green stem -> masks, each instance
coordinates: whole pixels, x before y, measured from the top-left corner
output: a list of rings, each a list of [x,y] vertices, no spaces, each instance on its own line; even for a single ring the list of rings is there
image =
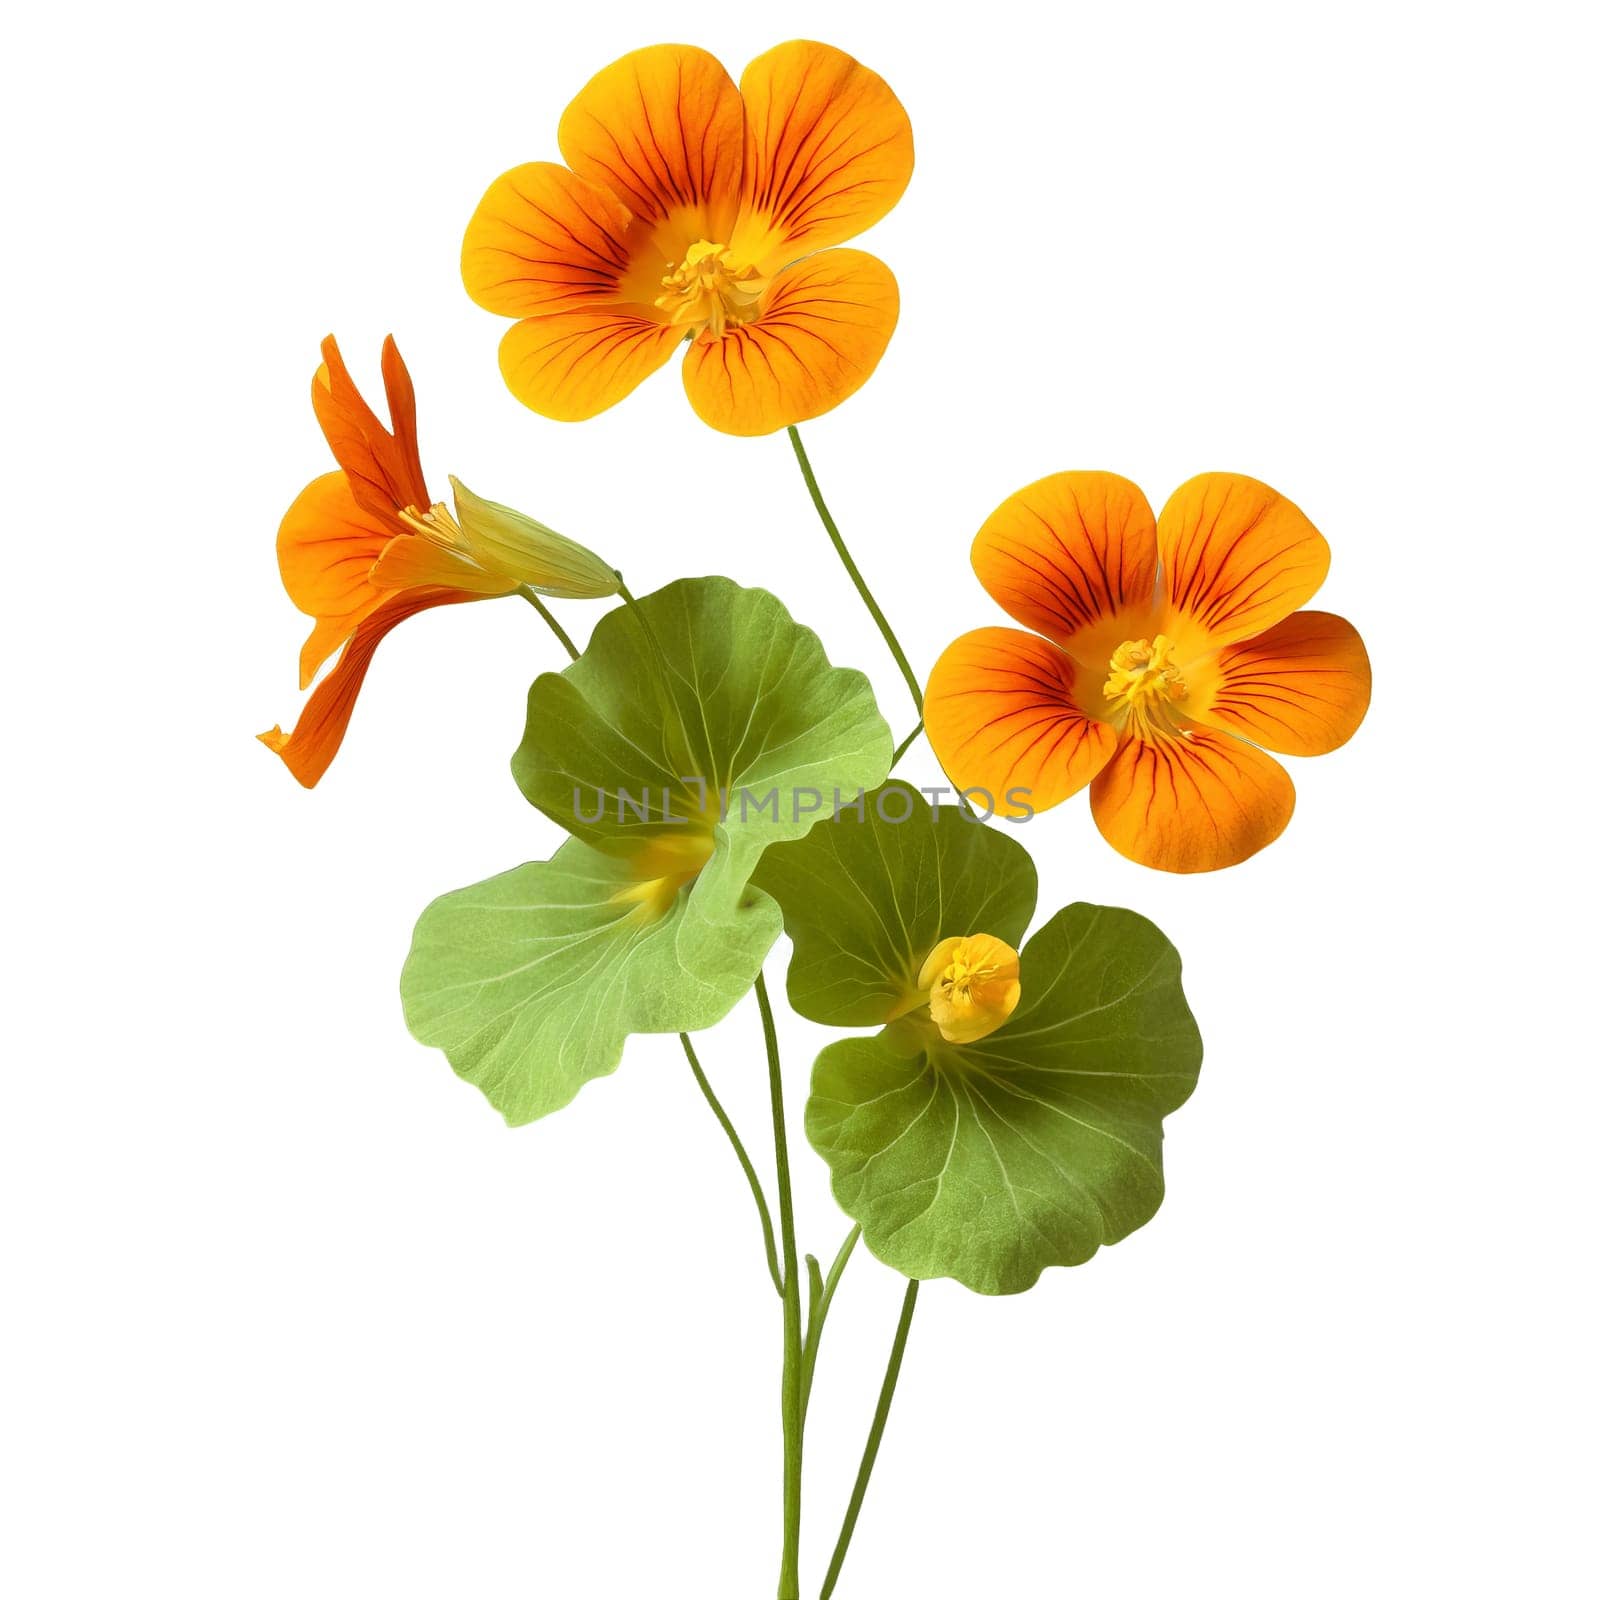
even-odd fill
[[[923,721],[919,719],[918,723],[895,750],[891,764],[891,770],[899,761],[905,753],[921,734],[924,727]]]
[[[824,1283],[820,1279],[820,1270],[812,1257],[806,1257],[813,1274],[813,1293],[807,1320],[802,1359],[802,1422],[808,1409],[823,1327],[840,1278],[861,1235],[861,1226],[856,1224],[843,1242]]]
[[[672,676],[664,651],[648,618],[622,580],[622,576],[619,570],[616,574],[619,595],[639,623],[653,657],[662,690],[670,692]]]
[[[577,660],[579,653],[572,640],[548,608],[532,588],[525,584],[519,586],[515,592],[532,605],[556,636],[572,660]]]
[[[820,1595],[820,1600],[829,1600],[833,1593],[851,1540],[873,1469],[895,1391],[916,1302],[919,1285],[913,1278],[908,1283],[901,1313],[879,1399],[845,1518]]]
[[[626,586],[621,572],[614,569],[619,595],[638,624],[645,638],[653,669],[650,676],[668,750],[680,774],[688,774],[694,771],[692,754],[683,742],[684,738],[673,686],[675,677],[663,648],[648,616]]]
[[[881,633],[904,678],[920,717],[924,706],[920,685],[893,631],[851,556],[825,503],[797,429],[791,424],[787,430],[795,454],[814,505],[840,560]]]
[[[755,990],[761,1014],[767,1055],[777,1175],[779,1216],[783,1266],[783,1357],[781,1399],[783,1434],[783,1544],[777,1600],[799,1600],[799,1554],[804,1400],[802,1386],[801,1290],[777,1037],[769,996],[762,975],[756,976]]]
[[[688,1035],[680,1033],[679,1037],[693,1074],[704,1096],[731,1144],[751,1189],[760,1218],[768,1267],[775,1288],[779,1295],[783,1295],[783,1282],[780,1272],[770,1211],[756,1171],[732,1123],[704,1074]]]

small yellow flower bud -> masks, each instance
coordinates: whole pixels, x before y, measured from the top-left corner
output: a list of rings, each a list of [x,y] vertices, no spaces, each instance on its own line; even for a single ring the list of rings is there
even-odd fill
[[[972,1043],[995,1031],[1009,1018],[1020,998],[1019,959],[1015,949],[988,934],[946,938],[930,953],[919,974],[918,989],[927,993],[930,1015],[945,1040],[954,1043]]]

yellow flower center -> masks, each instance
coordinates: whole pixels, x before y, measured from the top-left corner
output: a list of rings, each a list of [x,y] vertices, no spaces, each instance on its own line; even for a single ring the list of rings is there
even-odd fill
[[[1187,698],[1189,691],[1181,670],[1174,658],[1175,646],[1168,636],[1158,634],[1153,641],[1146,639],[1124,642],[1113,652],[1102,691],[1113,713],[1145,722],[1171,722],[1171,705]]]
[[[461,529],[451,512],[444,504],[436,502],[421,512],[413,505],[399,512],[400,520],[415,532],[437,546],[463,555],[467,555],[468,547]]]
[[[692,245],[684,257],[661,280],[662,292],[655,300],[656,307],[669,314],[668,320],[697,334],[705,331],[718,338],[730,327],[750,321],[769,282],[755,267],[739,267],[724,244],[701,240]]]
[[[986,934],[946,938],[927,957],[918,978],[918,990],[926,994],[930,1016],[945,1040],[955,1043],[972,1043],[997,1029],[1009,1018],[1020,997],[1018,953],[1003,941]]]
[[[643,920],[654,922],[670,910],[680,889],[694,879],[713,853],[713,840],[709,833],[696,830],[680,830],[657,836],[629,859],[636,880],[615,893],[613,900],[633,903]]]

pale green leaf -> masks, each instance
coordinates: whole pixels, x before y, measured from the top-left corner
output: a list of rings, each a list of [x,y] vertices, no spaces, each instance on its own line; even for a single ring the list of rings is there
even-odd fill
[[[627,864],[572,839],[548,862],[527,864],[434,901],[421,916],[400,982],[407,1023],[419,1041],[444,1049],[458,1075],[477,1085],[510,1124],[526,1123],[568,1104],[585,1081],[614,1071],[629,1033],[696,1031],[719,1021],[749,988],[782,925],[778,908],[768,897],[734,881],[728,854],[714,854],[689,891],[681,891],[663,916],[624,897],[636,882]]]

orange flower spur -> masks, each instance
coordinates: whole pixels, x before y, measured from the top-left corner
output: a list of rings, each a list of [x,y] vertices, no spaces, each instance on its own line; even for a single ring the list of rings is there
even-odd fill
[[[515,511],[478,498],[452,478],[456,512],[431,501],[417,450],[414,386],[392,337],[383,346],[382,371],[391,423],[386,429],[355,388],[332,336],[312,384],[312,407],[340,469],[315,479],[295,500],[280,525],[277,546],[281,576],[292,602],[316,622],[300,654],[300,687],[307,688],[330,656],[343,649],[335,666],[312,693],[291,735],[276,727],[259,737],[308,789],[318,782],[339,749],[377,646],[394,627],[424,609],[531,589],[578,598],[615,593],[617,576],[594,554]]]
[[[625,397],[688,339],[683,381],[694,410],[711,426],[734,435],[760,435],[820,415],[846,399],[870,377],[897,323],[898,290],[889,268],[870,254],[834,248],[874,224],[894,206],[909,181],[914,160],[909,119],[884,80],[836,48],[800,41],[779,45],[749,64],[737,88],[717,59],[697,48],[667,44],[636,51],[603,69],[560,118],[558,140],[566,165],[538,161],[512,169],[490,186],[465,231],[461,270],[468,293],[485,310],[520,319],[502,339],[499,364],[512,394],[538,413],[559,420],[587,420]]]
[[[947,775],[963,789],[983,789],[1011,817],[1052,807],[1089,785],[1093,815],[1106,840],[1134,862],[1173,872],[1204,872],[1243,861],[1281,834],[1295,806],[1289,773],[1265,751],[1301,757],[1328,753],[1352,736],[1369,706],[1370,668],[1361,637],[1341,616],[1298,609],[1317,592],[1330,566],[1327,542],[1298,508],[1261,482],[1235,474],[1206,473],[1179,487],[1156,519],[1139,488],[1112,473],[1068,472],[1043,479],[1004,501],[977,534],[971,557],[981,584],[1006,611],[1036,633],[991,626],[962,636],[943,653],[927,684],[925,729]]]

